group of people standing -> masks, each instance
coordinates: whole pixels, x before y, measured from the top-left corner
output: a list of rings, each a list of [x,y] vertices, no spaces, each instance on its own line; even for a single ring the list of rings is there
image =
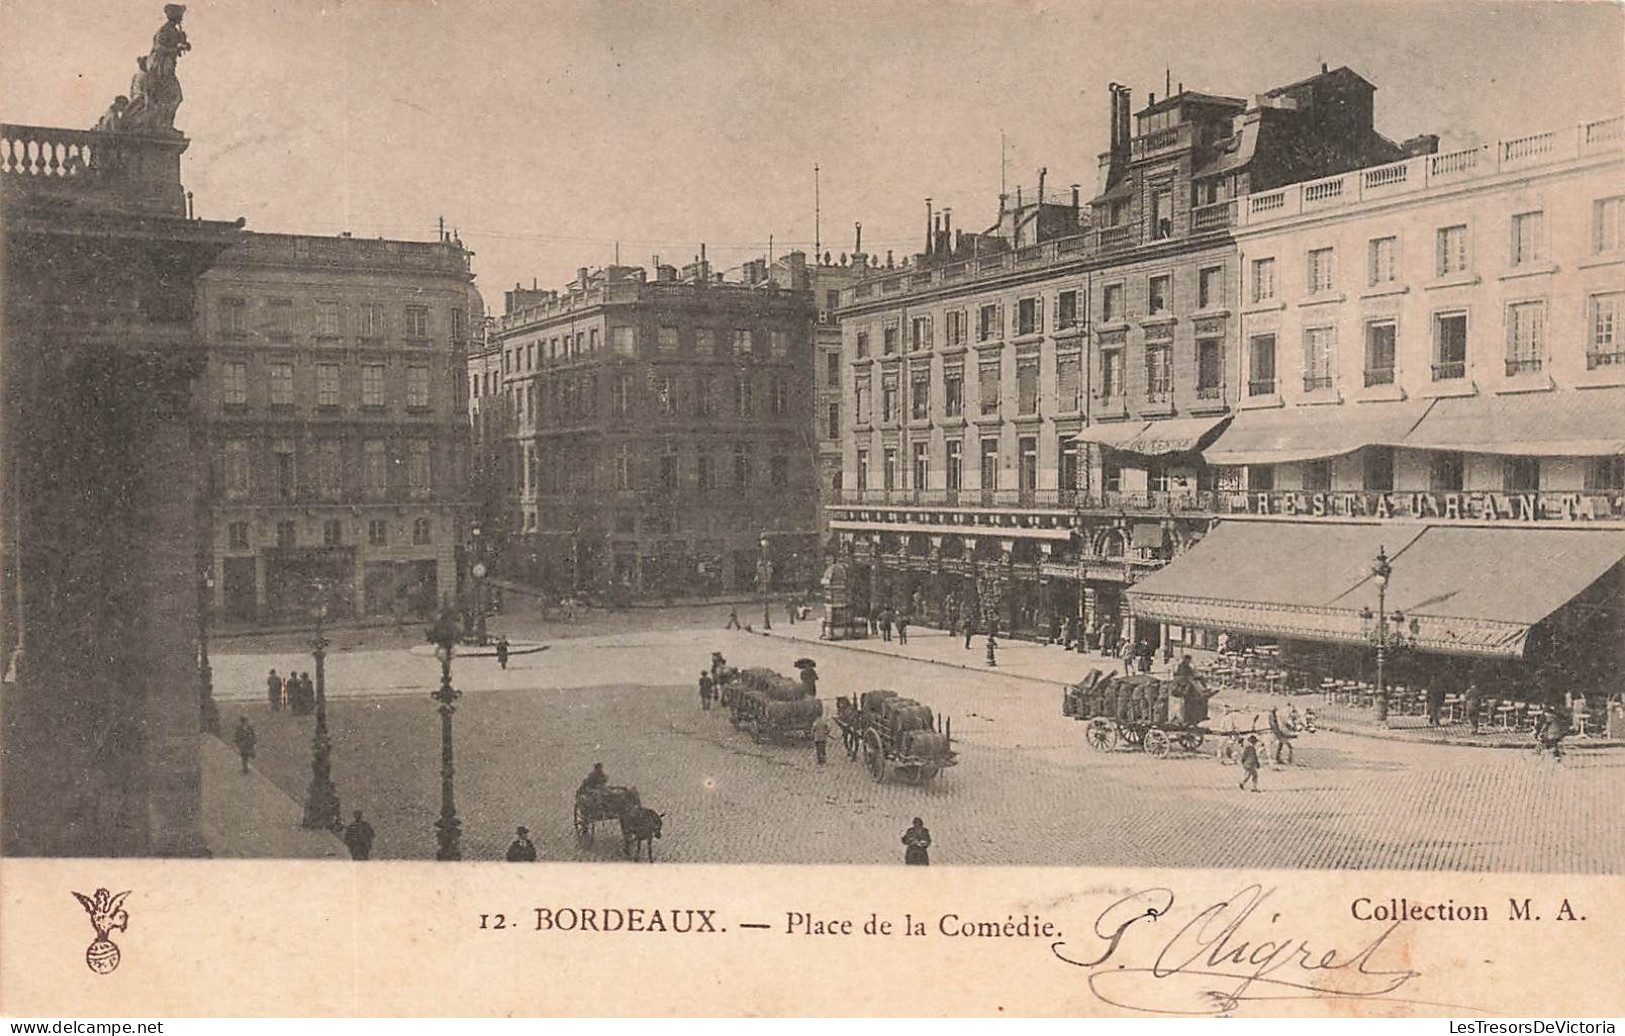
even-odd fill
[[[296,715],[307,715],[314,711],[316,699],[315,685],[308,672],[292,672],[285,678],[278,675],[274,668],[269,671],[266,681],[268,701],[273,712],[287,709]]]
[[[899,644],[907,644],[907,633],[911,618],[905,610],[895,610],[888,606],[882,606],[869,616],[871,634],[879,634],[885,642],[891,642],[894,630]]]

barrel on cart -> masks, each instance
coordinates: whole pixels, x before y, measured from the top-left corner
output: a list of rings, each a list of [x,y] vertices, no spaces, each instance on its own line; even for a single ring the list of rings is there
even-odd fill
[[[944,769],[957,764],[957,754],[951,747],[951,722],[933,714],[929,707],[889,690],[873,690],[858,696],[837,698],[837,721],[849,758],[856,759],[861,754],[866,768],[877,783],[884,780],[888,771],[911,783],[928,783]]]

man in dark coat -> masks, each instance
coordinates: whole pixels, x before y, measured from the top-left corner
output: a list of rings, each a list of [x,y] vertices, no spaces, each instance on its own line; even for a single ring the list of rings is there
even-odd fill
[[[702,710],[710,710],[712,700],[714,696],[714,683],[709,673],[702,671],[699,677],[699,692]]]
[[[353,821],[344,829],[343,840],[351,854],[353,860],[363,861],[369,860],[375,837],[375,833],[371,825],[363,819],[362,811],[358,810],[353,813]]]
[[[1429,726],[1438,726],[1444,703],[1446,690],[1444,684],[1441,680],[1435,679],[1427,691],[1427,721]]]
[[[1249,781],[1252,783],[1252,792],[1259,792],[1258,775],[1261,767],[1261,763],[1258,750],[1258,738],[1254,735],[1249,735],[1242,755],[1241,764],[1244,771],[1244,776],[1238,787],[1245,789]]]
[[[509,640],[504,636],[499,638],[496,647],[496,658],[502,670],[506,670],[508,666],[509,654]]]
[[[246,716],[240,716],[238,725],[234,732],[233,739],[241,758],[242,773],[247,774],[249,770],[249,761],[254,758],[257,737],[254,730]]]
[[[968,612],[965,618],[963,627],[964,639],[964,648],[967,650],[971,649],[976,627],[973,619]]]
[[[581,790],[597,791],[607,786],[607,776],[600,761],[595,763],[589,775],[582,781]]]
[[[273,667],[269,672],[266,682],[269,703],[273,711],[280,711],[282,698],[282,681]]]
[[[892,613],[890,607],[883,607],[880,611],[878,621],[882,638],[884,642],[890,642],[892,638]]]
[[[905,613],[899,613],[895,620],[898,644],[907,644],[907,629],[909,621],[909,616]]]
[[[537,858],[537,852],[533,842],[528,838],[528,828],[521,826],[516,830],[516,838],[507,849],[505,858],[507,862],[535,862]]]
[[[905,865],[929,865],[929,848],[932,842],[929,830],[925,827],[921,818],[915,817],[911,827],[902,835],[902,842],[905,846]]]

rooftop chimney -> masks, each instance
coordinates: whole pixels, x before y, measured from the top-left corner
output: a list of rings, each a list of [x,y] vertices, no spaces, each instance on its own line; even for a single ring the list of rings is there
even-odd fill
[[[925,252],[927,256],[931,256],[933,248],[934,230],[933,202],[932,198],[928,197],[925,200],[927,212]]]

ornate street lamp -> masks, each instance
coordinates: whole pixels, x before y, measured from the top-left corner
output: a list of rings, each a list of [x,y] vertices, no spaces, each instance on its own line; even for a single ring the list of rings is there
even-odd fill
[[[198,665],[200,712],[200,730],[205,733],[220,734],[218,710],[212,694],[212,667],[209,656],[208,633],[208,620],[213,599],[214,581],[212,571],[206,562],[200,567],[200,599],[198,605]]]
[[[758,580],[762,597],[763,611],[763,630],[772,630],[770,612],[769,589],[771,577],[771,564],[768,558],[769,541],[765,531],[760,535],[759,544]]]
[[[430,696],[439,703],[442,740],[442,775],[441,813],[436,825],[437,848],[436,859],[442,861],[460,860],[460,823],[456,815],[453,783],[454,765],[452,716],[461,693],[453,688],[451,678],[451,664],[458,638],[457,619],[448,605],[443,608],[435,626],[427,631],[427,640],[436,645],[436,655],[442,670],[440,688]],[[482,565],[476,564],[477,579],[483,576]]]
[[[302,826],[308,829],[339,831],[343,829],[339,799],[331,778],[331,747],[327,725],[325,701],[325,655],[329,642],[325,636],[325,619],[328,608],[328,596],[326,584],[319,580],[313,586],[317,599],[315,608],[316,628],[309,643],[315,665],[316,720],[313,741],[312,777],[307,794]]]
[[[1385,667],[1389,651],[1404,645],[1408,639],[1405,635],[1406,616],[1398,610],[1391,614],[1386,612],[1386,588],[1392,573],[1392,567],[1383,547],[1379,547],[1379,552],[1370,569],[1379,596],[1378,608],[1374,614],[1368,607],[1361,610],[1362,623],[1367,627],[1369,638],[1376,648],[1376,674],[1375,717],[1378,722],[1387,725],[1389,710]],[[1412,618],[1411,625],[1414,631],[1417,622]]]

